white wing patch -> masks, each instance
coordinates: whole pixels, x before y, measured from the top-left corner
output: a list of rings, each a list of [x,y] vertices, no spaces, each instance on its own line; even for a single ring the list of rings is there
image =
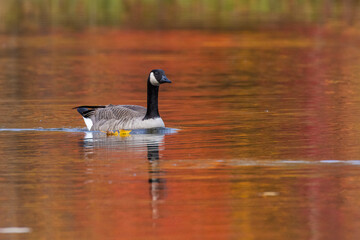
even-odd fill
[[[87,118],[83,117],[85,123],[89,131],[90,131],[92,126],[93,126],[93,123],[91,119],[89,118]]]
[[[150,75],[150,83],[154,86],[159,86],[160,84],[156,79],[153,72],[151,72]]]

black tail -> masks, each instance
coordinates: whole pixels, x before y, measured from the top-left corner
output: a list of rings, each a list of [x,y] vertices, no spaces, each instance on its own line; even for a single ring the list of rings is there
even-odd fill
[[[82,116],[86,118],[91,116],[92,114],[95,110],[95,109],[100,108],[104,108],[107,106],[76,106],[78,107],[74,107],[73,109],[77,109],[77,110]]]

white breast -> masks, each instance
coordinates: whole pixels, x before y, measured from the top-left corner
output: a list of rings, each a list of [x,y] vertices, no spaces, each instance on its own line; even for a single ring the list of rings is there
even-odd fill
[[[139,124],[140,127],[138,127],[139,129],[144,128],[144,129],[147,128],[152,128],[165,127],[165,125],[162,119],[160,117],[158,118],[152,119],[142,120]]]
[[[124,122],[122,126],[119,126],[121,130],[122,129],[145,129],[152,128],[165,127],[165,125],[162,119],[160,118],[151,119],[143,120],[140,118],[136,119],[131,120],[133,121]]]

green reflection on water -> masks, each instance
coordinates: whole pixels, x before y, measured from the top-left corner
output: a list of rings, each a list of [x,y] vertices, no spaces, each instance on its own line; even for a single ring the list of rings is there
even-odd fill
[[[82,0],[78,1],[64,0],[51,0],[24,1],[18,0],[2,0],[0,4],[0,32],[15,32],[48,31],[54,28],[62,28],[78,30],[99,26],[114,26],[124,28],[139,28],[143,29],[166,28],[184,28],[229,29],[249,28],[261,26],[270,26],[274,24],[305,23],[322,23],[327,22],[344,23],[353,25],[356,21],[359,9],[359,1],[307,1],[303,0],[291,1],[281,0],[277,1],[269,0],[258,0],[254,1],[246,0],[237,1],[233,0],[213,0],[204,2],[199,0],[184,0],[180,1],[172,0],[165,1],[149,0],[130,1],[126,0]]]

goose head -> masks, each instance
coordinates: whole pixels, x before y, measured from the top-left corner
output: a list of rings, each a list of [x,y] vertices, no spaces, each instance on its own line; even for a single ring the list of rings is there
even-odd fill
[[[150,72],[149,79],[150,83],[154,86],[159,86],[160,84],[167,83],[171,83],[171,82],[166,76],[164,71],[160,69],[155,69]]]

